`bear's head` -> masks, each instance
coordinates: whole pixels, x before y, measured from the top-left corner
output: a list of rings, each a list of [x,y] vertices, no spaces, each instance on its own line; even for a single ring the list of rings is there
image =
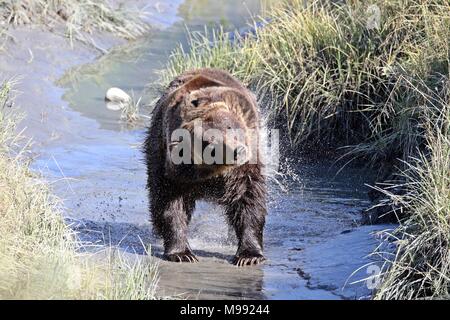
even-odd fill
[[[170,115],[169,127],[170,129],[166,138],[168,142],[167,152],[172,166],[183,165],[193,165],[197,177],[206,178],[222,173],[228,169],[256,160],[257,155],[258,131],[258,117],[255,98],[247,90],[229,87],[217,80],[200,75],[194,77],[168,95],[168,103]]]

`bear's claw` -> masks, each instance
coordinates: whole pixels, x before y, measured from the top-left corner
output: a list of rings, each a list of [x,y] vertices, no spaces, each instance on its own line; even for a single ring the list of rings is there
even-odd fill
[[[233,261],[233,264],[239,267],[257,265],[263,263],[266,259],[265,257],[261,255],[256,255],[258,256],[246,257],[247,256],[241,257],[235,257]]]
[[[182,253],[166,254],[165,256],[166,260],[173,262],[180,262],[178,263],[185,262],[194,263],[199,261],[198,259],[193,253],[189,252],[180,252]]]

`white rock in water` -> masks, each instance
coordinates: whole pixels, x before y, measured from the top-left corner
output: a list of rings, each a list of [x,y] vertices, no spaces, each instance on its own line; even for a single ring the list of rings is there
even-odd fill
[[[125,92],[119,88],[114,87],[107,90],[105,98],[106,101],[109,102],[116,104],[126,104],[131,102],[131,97]]]

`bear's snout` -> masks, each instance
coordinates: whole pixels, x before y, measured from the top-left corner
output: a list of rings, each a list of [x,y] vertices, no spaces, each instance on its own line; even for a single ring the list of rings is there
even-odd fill
[[[248,156],[249,152],[248,147],[243,144],[237,143],[228,143],[224,140],[220,139],[213,142],[210,140],[203,140],[201,152],[202,154],[197,156],[202,158],[201,164],[214,165],[240,165],[245,163],[249,161]]]

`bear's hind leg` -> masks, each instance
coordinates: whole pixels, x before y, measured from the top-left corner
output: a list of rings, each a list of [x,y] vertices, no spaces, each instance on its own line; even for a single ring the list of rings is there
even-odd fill
[[[177,262],[197,262],[198,260],[191,250],[187,240],[188,224],[195,205],[195,201],[181,197],[177,197],[173,199],[162,199],[153,205],[152,206],[152,213],[154,224],[157,228],[158,234],[163,238],[164,246],[164,256],[168,261]]]

